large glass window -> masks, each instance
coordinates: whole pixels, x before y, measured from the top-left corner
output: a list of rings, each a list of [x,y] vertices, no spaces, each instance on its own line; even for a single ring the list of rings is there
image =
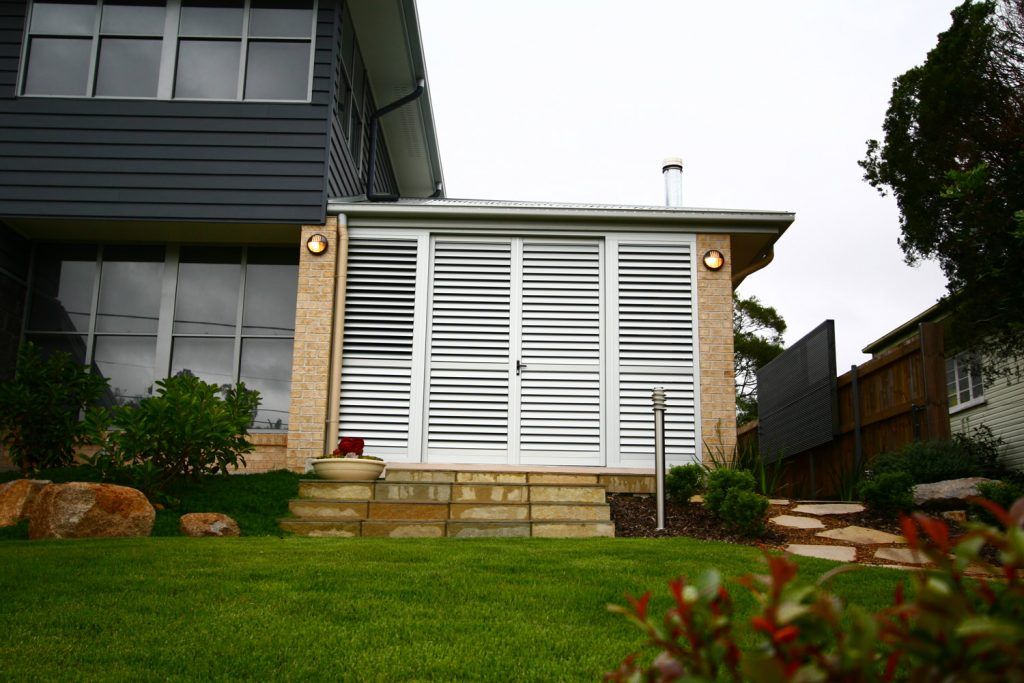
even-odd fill
[[[221,387],[241,381],[261,392],[261,406],[252,423],[255,430],[287,429],[298,266],[296,250],[270,247],[108,246],[40,245],[35,258],[26,338],[40,346],[45,354],[63,350],[108,379],[110,388],[103,401],[105,405],[127,405],[153,394],[156,379],[186,371]]]
[[[310,98],[311,68],[316,0],[33,0],[21,93],[27,95],[239,100],[304,101]]]

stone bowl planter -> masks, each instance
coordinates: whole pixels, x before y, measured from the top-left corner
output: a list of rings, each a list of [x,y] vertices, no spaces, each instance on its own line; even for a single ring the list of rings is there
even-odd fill
[[[381,474],[385,466],[384,461],[352,458],[320,458],[312,461],[313,468],[318,477],[328,480],[361,481],[371,481],[377,479]]]

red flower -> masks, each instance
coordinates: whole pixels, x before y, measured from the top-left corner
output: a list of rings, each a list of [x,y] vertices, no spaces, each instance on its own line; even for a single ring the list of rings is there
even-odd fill
[[[344,456],[350,453],[354,453],[361,456],[364,450],[364,439],[353,437],[342,437],[339,442],[338,446],[332,454],[340,456]]]

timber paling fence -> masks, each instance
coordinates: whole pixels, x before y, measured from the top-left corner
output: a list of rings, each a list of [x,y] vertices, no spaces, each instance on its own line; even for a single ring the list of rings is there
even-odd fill
[[[846,494],[876,454],[895,450],[912,441],[950,438],[943,337],[941,325],[923,323],[918,334],[882,355],[853,368],[837,378],[838,428],[830,442],[798,453],[781,453],[778,495],[805,498],[826,498]],[[756,420],[738,429],[738,451],[758,453]]]

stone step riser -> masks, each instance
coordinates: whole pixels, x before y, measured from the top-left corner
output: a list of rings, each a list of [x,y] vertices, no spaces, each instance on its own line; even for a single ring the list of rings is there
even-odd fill
[[[610,520],[610,506],[606,504],[524,504],[450,503],[333,501],[306,499],[298,499],[289,502],[290,512],[301,520],[360,521],[366,520],[389,521],[438,521],[455,520],[459,521],[516,522],[540,521],[581,522],[601,522]]]
[[[609,522],[584,522],[576,523],[554,522],[474,522],[452,521],[445,522],[429,521],[371,521],[354,522],[332,521],[306,521],[287,519],[280,521],[281,528],[301,536],[316,537],[404,537],[437,538],[445,536],[459,538],[492,537],[502,538],[525,537],[554,538],[614,537],[614,525]]]

